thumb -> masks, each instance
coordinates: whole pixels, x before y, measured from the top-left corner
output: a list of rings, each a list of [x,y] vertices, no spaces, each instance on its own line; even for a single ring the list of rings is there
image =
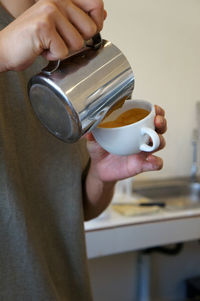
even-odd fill
[[[84,137],[88,140],[86,141],[96,141],[92,133],[87,133],[87,135],[86,133]]]

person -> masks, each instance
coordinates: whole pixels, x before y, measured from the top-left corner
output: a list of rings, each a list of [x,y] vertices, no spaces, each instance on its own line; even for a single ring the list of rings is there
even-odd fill
[[[147,171],[158,170],[162,167],[162,159],[155,155],[142,152],[136,155],[125,157],[119,157],[108,153],[99,146],[91,134],[74,144],[65,144],[47,132],[34,115],[27,94],[27,81],[45,65],[47,60],[63,59],[72,51],[79,50],[85,41],[102,29],[106,14],[102,0],[21,0],[17,1],[9,0],[1,0],[0,13],[0,171],[0,301],[62,301],[87,301],[92,300],[88,273],[84,234],[84,220],[89,220],[99,215],[108,205],[112,198],[116,181]],[[156,106],[155,126],[160,136],[160,150],[166,144],[162,135],[166,130],[166,121],[163,108]]]

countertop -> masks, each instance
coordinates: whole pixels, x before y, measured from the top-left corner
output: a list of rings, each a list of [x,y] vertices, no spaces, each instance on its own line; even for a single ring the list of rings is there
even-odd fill
[[[88,258],[93,258],[101,256],[110,255],[125,252],[144,249],[152,247],[174,243],[183,242],[191,240],[195,240],[200,238],[200,208],[195,208],[172,211],[165,208],[161,208],[156,212],[149,214],[144,214],[133,216],[124,216],[114,211],[110,205],[103,215],[95,219],[85,223],[85,229],[87,250]]]

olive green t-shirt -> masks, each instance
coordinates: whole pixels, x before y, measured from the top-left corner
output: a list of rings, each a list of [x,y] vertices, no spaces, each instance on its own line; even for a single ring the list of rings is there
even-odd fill
[[[44,66],[42,60],[24,72],[8,72],[0,73],[0,301],[85,301],[92,300],[90,291],[85,244],[83,221],[82,190],[81,176],[88,155],[83,141],[72,144],[66,144],[53,136],[44,128],[34,114],[27,96],[27,80]],[[6,11],[0,5],[0,31],[13,20]],[[15,56],[15,44],[12,51]]]

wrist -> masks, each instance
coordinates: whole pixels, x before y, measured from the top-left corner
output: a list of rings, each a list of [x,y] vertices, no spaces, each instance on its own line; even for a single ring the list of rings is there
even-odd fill
[[[111,182],[104,181],[99,177],[97,172],[96,172],[95,168],[93,169],[91,165],[87,176],[84,189],[84,210],[85,220],[88,220],[96,217],[100,214],[107,208],[111,201],[113,196],[115,184],[116,184],[116,181],[109,181]]]

